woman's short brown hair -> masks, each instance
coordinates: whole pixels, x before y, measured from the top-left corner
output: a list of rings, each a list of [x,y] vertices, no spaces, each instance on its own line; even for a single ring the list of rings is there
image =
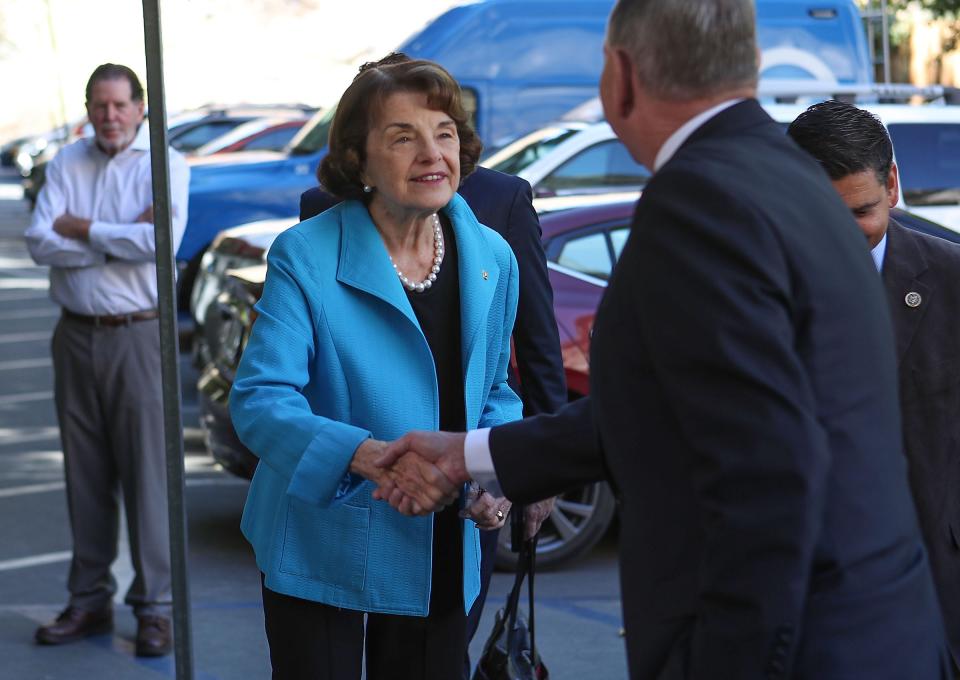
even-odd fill
[[[362,173],[366,162],[365,148],[371,124],[388,97],[397,92],[421,93],[426,95],[429,108],[447,113],[456,124],[460,145],[460,161],[461,181],[474,170],[483,146],[470,124],[463,105],[459,86],[449,73],[436,63],[425,60],[414,60],[400,53],[393,53],[378,61],[365,64],[344,93],[337,107],[329,133],[328,154],[321,163],[318,170],[319,181],[327,191],[339,198],[366,200],[370,196],[363,191]]]

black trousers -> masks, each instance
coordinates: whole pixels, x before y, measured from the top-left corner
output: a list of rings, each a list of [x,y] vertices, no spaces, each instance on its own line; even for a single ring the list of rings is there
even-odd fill
[[[458,680],[462,677],[464,656],[466,651],[466,626],[462,590],[462,525],[454,505],[435,515],[432,582],[429,615],[425,617],[403,616],[362,612],[344,609],[281,594],[262,586],[265,622],[274,680],[360,680],[364,647],[366,647],[366,680]]]

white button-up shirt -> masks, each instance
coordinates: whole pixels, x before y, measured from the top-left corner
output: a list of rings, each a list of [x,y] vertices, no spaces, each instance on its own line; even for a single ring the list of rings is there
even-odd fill
[[[883,263],[886,249],[887,239],[887,235],[885,232],[879,243],[871,249],[871,255],[878,272],[882,273]]]
[[[25,235],[27,246],[35,262],[50,267],[50,296],[56,303],[73,312],[86,315],[113,315],[153,309],[157,307],[154,224],[135,220],[153,203],[148,128],[144,121],[130,146],[111,157],[102,152],[93,138],[82,139],[63,148],[47,166],[44,186],[39,195],[31,224]],[[181,154],[171,148],[169,152],[172,235],[173,251],[178,248],[186,226],[189,179],[189,167]],[[88,241],[63,237],[53,230],[53,222],[64,213],[92,221]]]

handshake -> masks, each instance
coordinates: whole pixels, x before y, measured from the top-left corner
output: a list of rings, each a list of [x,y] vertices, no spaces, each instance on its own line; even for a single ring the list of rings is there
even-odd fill
[[[471,480],[464,458],[464,433],[418,431],[409,433],[391,443],[369,439],[358,446],[349,470],[375,483],[377,487],[373,495],[375,499],[388,502],[394,509],[408,516],[418,516],[433,513],[457,501],[464,484]],[[494,497],[474,485],[460,514],[473,520],[480,529],[496,529],[502,526],[511,507],[509,499]],[[525,537],[530,539],[553,508],[553,498],[525,507]]]

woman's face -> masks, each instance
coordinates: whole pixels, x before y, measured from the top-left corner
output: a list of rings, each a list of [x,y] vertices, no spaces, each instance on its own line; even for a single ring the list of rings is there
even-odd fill
[[[393,213],[426,213],[435,212],[447,204],[459,186],[460,172],[460,146],[456,124],[446,112],[428,109],[426,94],[400,92],[390,95],[385,101],[380,114],[368,132],[366,147],[366,165],[363,175],[363,183],[375,187],[372,202]]]

